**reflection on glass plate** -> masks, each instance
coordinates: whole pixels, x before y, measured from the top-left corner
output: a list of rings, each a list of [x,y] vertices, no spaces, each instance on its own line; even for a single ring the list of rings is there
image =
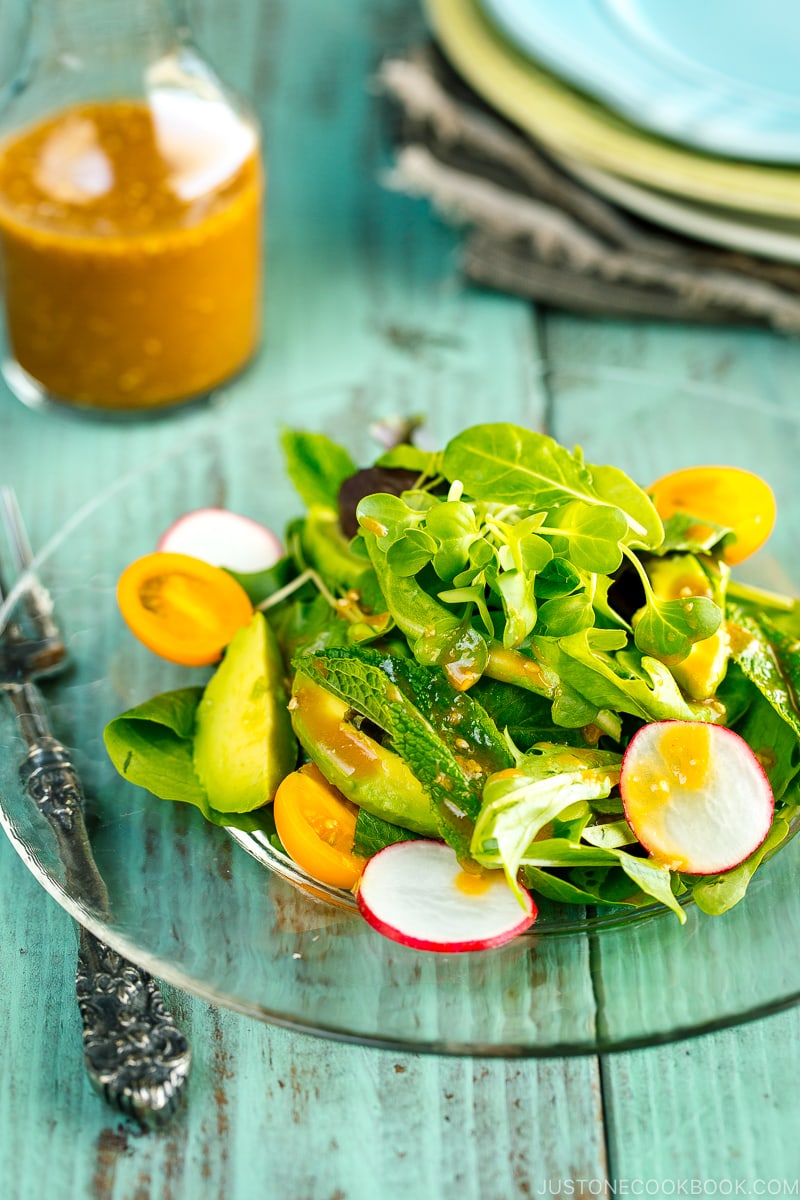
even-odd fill
[[[72,749],[86,786],[92,846],[110,896],[110,920],[69,887],[47,822],[21,797],[15,765],[23,749],[13,723],[3,711],[0,818],[19,854],[51,895],[104,939],[166,980],[246,1013],[287,1026],[366,1043],[450,1053],[536,1055],[586,1052],[648,1044],[743,1021],[800,1001],[800,893],[796,885],[800,840],[795,838],[758,873],[744,902],[722,917],[710,919],[689,905],[684,927],[669,912],[634,921],[555,913],[528,934],[497,950],[452,956],[421,953],[385,940],[362,921],[346,898],[309,886],[264,841],[212,827],[191,807],[163,802],[119,779],[103,752],[102,729],[111,716],[161,690],[200,680],[201,674],[162,663],[132,640],[117,612],[113,591],[120,571],[134,556],[152,550],[161,532],[182,512],[216,500],[227,452],[216,439],[201,436],[99,498],[41,555],[40,573],[52,591],[74,663],[70,673],[47,685],[56,731]],[[800,416],[707,387],[684,388],[639,372],[587,376],[579,370],[554,376],[559,439],[582,444],[589,460],[616,463],[644,484],[676,467],[710,460],[748,467],[765,476],[777,494],[780,519],[768,549],[739,573],[781,591],[800,592],[800,499],[796,486]],[[297,507],[267,421],[263,430],[227,428],[225,438],[260,465],[231,483],[230,505],[279,528]],[[313,404],[315,427],[338,428],[340,397]],[[307,426],[312,412],[297,404],[283,408]],[[519,421],[525,416],[499,404],[494,416]],[[479,419],[478,401],[471,410],[449,420]],[[436,437],[453,432],[436,413]]]

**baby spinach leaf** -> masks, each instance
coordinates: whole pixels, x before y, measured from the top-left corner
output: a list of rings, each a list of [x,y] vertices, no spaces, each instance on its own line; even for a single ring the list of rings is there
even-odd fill
[[[550,513],[542,532],[547,531],[554,553],[569,558],[578,570],[601,574],[610,574],[617,570],[621,564],[623,555],[619,544],[628,530],[627,520],[621,509],[604,505],[591,506],[581,501],[572,501]]]
[[[284,429],[281,433],[281,442],[286,462],[287,472],[296,489],[307,506],[317,505],[337,510],[339,489],[346,478],[354,473],[357,468],[347,451],[323,434]]]
[[[755,695],[743,719],[736,724],[735,729],[751,748],[760,762],[769,780],[776,803],[781,800],[790,784],[797,776],[800,769],[800,741],[794,727],[783,718],[766,698],[751,685]]]
[[[205,791],[194,772],[193,747],[195,711],[203,693],[203,687],[188,687],[158,695],[114,718],[104,729],[104,742],[111,761],[122,777],[162,799],[189,803],[200,809],[206,819],[217,825],[230,825],[249,830],[260,828],[258,815],[220,812],[210,807]]]
[[[307,566],[316,571],[330,589],[343,591],[359,588],[369,563],[360,555],[353,552],[340,527],[337,513],[331,509],[315,505],[309,508],[306,518],[293,528],[294,540],[293,548],[300,567]]]
[[[374,466],[412,471],[424,476],[433,477],[439,473],[440,452],[428,451],[408,443],[402,443],[380,455],[376,461]]]
[[[595,615],[591,596],[584,592],[563,597],[548,600],[539,608],[537,625],[540,633],[550,637],[561,637],[590,628],[595,623]]]
[[[641,653],[678,662],[687,657],[694,643],[709,637],[717,631],[722,621],[722,610],[713,600],[704,596],[691,596],[668,600],[660,600],[651,593],[647,597],[646,605],[634,622],[635,644]]]
[[[515,747],[524,752],[537,742],[548,741],[558,741],[565,745],[585,746],[586,741],[580,728],[564,728],[553,723],[551,716],[551,699],[510,684],[484,677],[472,690],[472,694],[490,716],[497,727],[508,734]]]
[[[442,455],[442,472],[449,481],[460,480],[468,493],[476,499],[540,509],[550,509],[571,500],[582,500],[589,504],[604,504],[619,508],[624,512],[629,530],[630,544],[648,547],[657,545],[663,535],[661,523],[648,496],[621,471],[612,467],[588,467],[578,452],[572,453],[546,435],[517,426],[499,423],[473,426],[451,440]]]
[[[254,573],[241,573],[228,569],[228,573],[232,575],[243,588],[254,606],[259,604],[291,581],[297,574],[297,568],[291,556],[284,556],[270,568]]]
[[[620,508],[626,515],[629,531],[625,541],[630,547],[653,550],[659,546],[663,538],[663,526],[660,518],[648,495],[621,470],[613,465],[592,465],[590,469],[594,484],[605,503]]]
[[[531,890],[552,900],[567,904],[593,905],[597,904],[632,907],[640,907],[651,904],[653,899],[634,886],[621,869],[613,865],[602,871],[594,869],[569,871],[569,878],[552,875],[550,871],[526,865],[523,869],[523,881]]]

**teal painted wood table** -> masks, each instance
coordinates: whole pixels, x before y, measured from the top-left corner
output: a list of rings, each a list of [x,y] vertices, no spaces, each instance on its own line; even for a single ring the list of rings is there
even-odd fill
[[[71,919],[49,898],[3,838],[0,842],[0,1010],[6,1034],[0,1085],[0,1195],[11,1200],[105,1198],[352,1200],[408,1196],[498,1200],[545,1195],[798,1195],[800,1162],[796,1112],[800,1098],[800,1011],[793,1009],[726,1031],[624,1054],[538,1059],[442,1058],[333,1042],[256,1021],[167,984],[164,996],[193,1042],[194,1067],[187,1104],[167,1130],[146,1134],[102,1105],[85,1078],[74,989],[75,939]],[[375,417],[423,413],[438,434],[497,412],[573,442],[612,411],[620,393],[657,379],[665,396],[734,394],[785,409],[797,405],[800,344],[763,332],[592,320],[535,310],[520,301],[463,287],[457,273],[457,240],[425,207],[381,188],[387,128],[370,80],[382,56],[412,43],[423,31],[416,0],[197,0],[193,11],[198,39],[221,72],[254,101],[264,125],[269,167],[265,341],[255,365],[205,406],[148,423],[109,424],[29,411],[0,391],[0,479],[16,487],[35,544],[42,544],[85,502],[126,473],[196,437],[216,448],[207,501],[231,505],[260,479],[270,495],[265,463],[249,451],[247,431],[296,419],[366,449],[366,428]],[[133,542],[147,504],[128,506],[108,535]],[[177,512],[183,484],[174,482]]]

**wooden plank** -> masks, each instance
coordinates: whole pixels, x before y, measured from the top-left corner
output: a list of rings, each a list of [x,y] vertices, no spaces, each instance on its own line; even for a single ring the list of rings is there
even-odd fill
[[[197,1196],[234,1200],[269,1193],[291,1200],[373,1200],[374,1195],[439,1197],[456,1191],[467,1200],[502,1200],[513,1195],[535,1195],[551,1178],[596,1178],[603,1160],[599,1091],[582,1060],[508,1063],[468,1059],[435,1059],[341,1045],[274,1029],[166,988],[165,995],[193,1041],[195,1062],[188,1107],[168,1131],[141,1137],[131,1124],[112,1114],[89,1089],[81,1070],[78,1013],[71,1000],[74,940],[67,917],[45,897],[4,842],[0,847],[3,881],[14,888],[15,904],[4,906],[4,935],[0,942],[0,976],[10,1015],[5,1067],[0,1082],[0,1186],[12,1200],[42,1195],[45,1190],[66,1198],[190,1200]]]
[[[625,456],[624,465],[644,481],[669,468],[670,455],[685,461],[736,461],[768,475],[787,506],[792,504],[796,486],[783,464],[796,437],[796,377],[800,344],[760,331],[704,330],[623,322],[605,323],[558,315],[547,322],[546,348],[550,358],[556,422],[560,436],[586,442],[611,459],[615,448]],[[756,1185],[782,1195],[797,1190],[800,1164],[795,1138],[786,1131],[800,1093],[796,1056],[799,1013],[792,1011],[743,1027],[663,1047],[604,1057],[602,1071],[611,1182],[631,1194],[680,1195],[678,1188],[746,1194]],[[726,920],[753,952],[748,968],[733,974],[721,944],[699,971],[683,971],[678,943],[691,929],[677,931],[670,951],[653,956],[631,939],[627,954],[621,939],[598,940],[609,1022],[618,1034],[614,1011],[636,1014],[637,995],[648,1021],[657,1020],[661,1009],[688,1022],[698,1011],[754,1004],[767,979],[778,996],[781,965],[770,951],[765,962],[755,962],[762,946],[758,928],[780,927],[791,946],[796,925],[791,863],[777,861],[771,865],[784,881],[784,898],[769,913],[757,892]],[[772,544],[775,558],[793,564],[798,557],[795,523],[780,519]],[[773,586],[792,586],[769,555],[759,571],[774,571]],[[645,437],[637,427],[653,404],[661,416],[657,428],[651,421]]]
[[[800,1015],[796,1009],[740,1028],[670,1046],[607,1057],[602,1064],[612,1181],[654,1181],[653,1195],[680,1194],[675,1186],[680,1179],[690,1195],[691,1180],[702,1194],[738,1194],[795,1195],[800,1187],[800,1151],[792,1131],[800,1090]]]
[[[425,412],[435,437],[467,420],[502,412],[537,426],[543,419],[542,362],[528,309],[517,301],[461,289],[455,273],[453,235],[433,220],[425,207],[382,191],[378,181],[384,125],[367,82],[382,53],[418,35],[421,20],[414,0],[348,0],[347,4],[240,1],[236,6],[196,5],[202,36],[225,74],[253,96],[266,128],[271,183],[267,232],[268,283],[265,346],[254,369],[221,391],[213,406],[151,423],[116,426],[31,413],[0,396],[0,477],[16,485],[36,544],[41,544],[79,504],[135,468],[197,436],[212,448],[205,498],[235,506],[275,467],[250,449],[250,429],[301,419],[350,440],[357,454],[368,453],[368,423],[379,415]],[[531,1194],[549,1178],[602,1176],[605,1164],[597,1069],[594,1060],[507,1063],[422,1058],[332,1044],[267,1027],[168,989],[168,998],[193,1040],[196,1063],[188,1110],[170,1131],[142,1138],[94,1098],[79,1066],[80,1038],[72,991],[74,944],[68,921],[2,844],[0,866],[10,900],[0,908],[0,965],[12,1042],[0,1084],[0,1181],[11,1198],[53,1193],[66,1198],[247,1197],[273,1192],[292,1200],[370,1200],[375,1194],[437,1196],[458,1190],[467,1200]],[[99,522],[108,544],[153,534],[154,500],[142,487],[124,517]],[[186,473],[163,468],[164,486],[178,501],[188,495]],[[80,738],[82,714],[71,716]]]

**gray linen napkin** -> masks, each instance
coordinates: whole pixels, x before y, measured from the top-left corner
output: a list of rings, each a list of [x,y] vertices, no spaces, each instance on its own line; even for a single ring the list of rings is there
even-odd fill
[[[717,247],[672,233],[624,212],[573,178],[532,141],[483,104],[451,69],[431,44],[383,63],[378,74],[379,87],[396,102],[399,113],[395,163],[385,176],[386,185],[411,195],[427,197],[444,218],[467,229],[460,260],[465,276],[481,285],[527,297],[543,304],[590,313],[725,323],[767,324],[785,333],[800,333],[800,268]]]

